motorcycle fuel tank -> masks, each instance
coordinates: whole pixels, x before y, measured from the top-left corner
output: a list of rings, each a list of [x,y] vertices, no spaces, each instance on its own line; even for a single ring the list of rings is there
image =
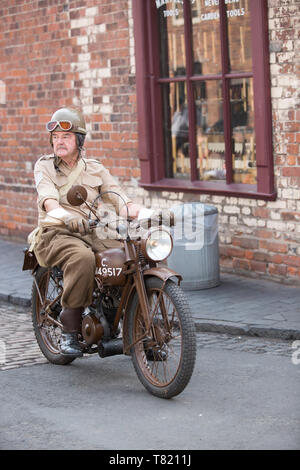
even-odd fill
[[[112,285],[123,286],[126,281],[126,277],[124,273],[126,269],[125,260],[126,260],[125,253],[124,249],[118,248],[112,248],[106,250],[102,252],[97,252],[95,256],[96,258],[96,277],[105,285]]]

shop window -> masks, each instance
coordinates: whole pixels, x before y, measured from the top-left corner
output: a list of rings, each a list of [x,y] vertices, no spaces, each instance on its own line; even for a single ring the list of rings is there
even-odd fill
[[[228,194],[269,199],[275,199],[273,168],[268,49],[267,3],[260,0],[184,0],[176,1],[156,0],[144,2],[133,0],[135,28],[138,113],[140,134],[139,141],[139,152],[141,163],[141,184],[148,189],[164,189],[221,194]]]

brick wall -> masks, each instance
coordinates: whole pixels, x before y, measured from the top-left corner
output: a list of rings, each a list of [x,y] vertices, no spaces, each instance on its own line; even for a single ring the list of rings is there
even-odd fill
[[[88,131],[87,142],[88,155],[101,159],[106,166],[112,169],[113,174],[124,179],[137,178],[139,174],[137,155],[137,138],[135,110],[135,78],[131,4],[128,0],[104,0],[100,2],[93,0],[37,0],[31,1],[9,0],[0,2],[0,152],[1,156],[0,185],[0,235],[24,239],[37,221],[35,189],[33,185],[33,166],[38,156],[51,150],[45,128],[45,124],[57,108],[64,105],[76,105],[82,109],[86,118]]]
[[[241,198],[162,192],[148,192],[138,187],[139,167],[137,156],[138,141],[135,100],[135,70],[133,44],[133,30],[130,0],[31,0],[5,0],[0,3],[0,200],[0,235],[23,239],[36,224],[36,198],[33,183],[33,165],[39,155],[50,150],[44,126],[53,111],[64,104],[80,106],[86,117],[88,130],[87,145],[88,155],[98,158],[123,182],[131,196],[148,206],[166,207],[178,201],[200,201],[214,204],[219,211],[220,260],[222,269],[252,276],[261,276],[296,285],[300,284],[300,159],[299,154],[300,132],[300,16],[298,0],[269,0],[270,56],[273,121],[273,138],[276,186],[278,197],[274,203]]]

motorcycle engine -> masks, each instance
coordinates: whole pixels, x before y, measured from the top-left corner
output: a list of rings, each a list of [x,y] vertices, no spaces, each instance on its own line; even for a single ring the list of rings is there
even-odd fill
[[[102,337],[104,333],[104,329],[102,325],[95,315],[91,314],[86,314],[88,315],[85,315],[82,321],[82,334],[84,339],[89,345],[96,344],[97,344]]]
[[[82,324],[82,335],[84,339],[89,345],[96,344],[101,340],[103,336],[105,331],[105,327],[101,322],[101,318],[97,312],[96,301],[90,308],[90,312],[83,317]],[[104,316],[103,321],[106,321],[109,328],[112,328],[117,310],[120,301],[121,293],[121,289],[118,287],[107,287],[105,290],[105,294],[102,294],[101,301],[101,308]],[[95,295],[96,300],[98,295]]]

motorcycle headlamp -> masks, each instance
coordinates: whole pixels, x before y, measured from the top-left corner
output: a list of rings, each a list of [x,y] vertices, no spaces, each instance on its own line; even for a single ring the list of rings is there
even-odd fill
[[[156,262],[161,261],[167,258],[170,254],[173,248],[173,243],[171,235],[168,231],[161,227],[159,227],[150,229],[147,233],[147,235],[142,241],[142,250],[145,256],[151,260]]]

